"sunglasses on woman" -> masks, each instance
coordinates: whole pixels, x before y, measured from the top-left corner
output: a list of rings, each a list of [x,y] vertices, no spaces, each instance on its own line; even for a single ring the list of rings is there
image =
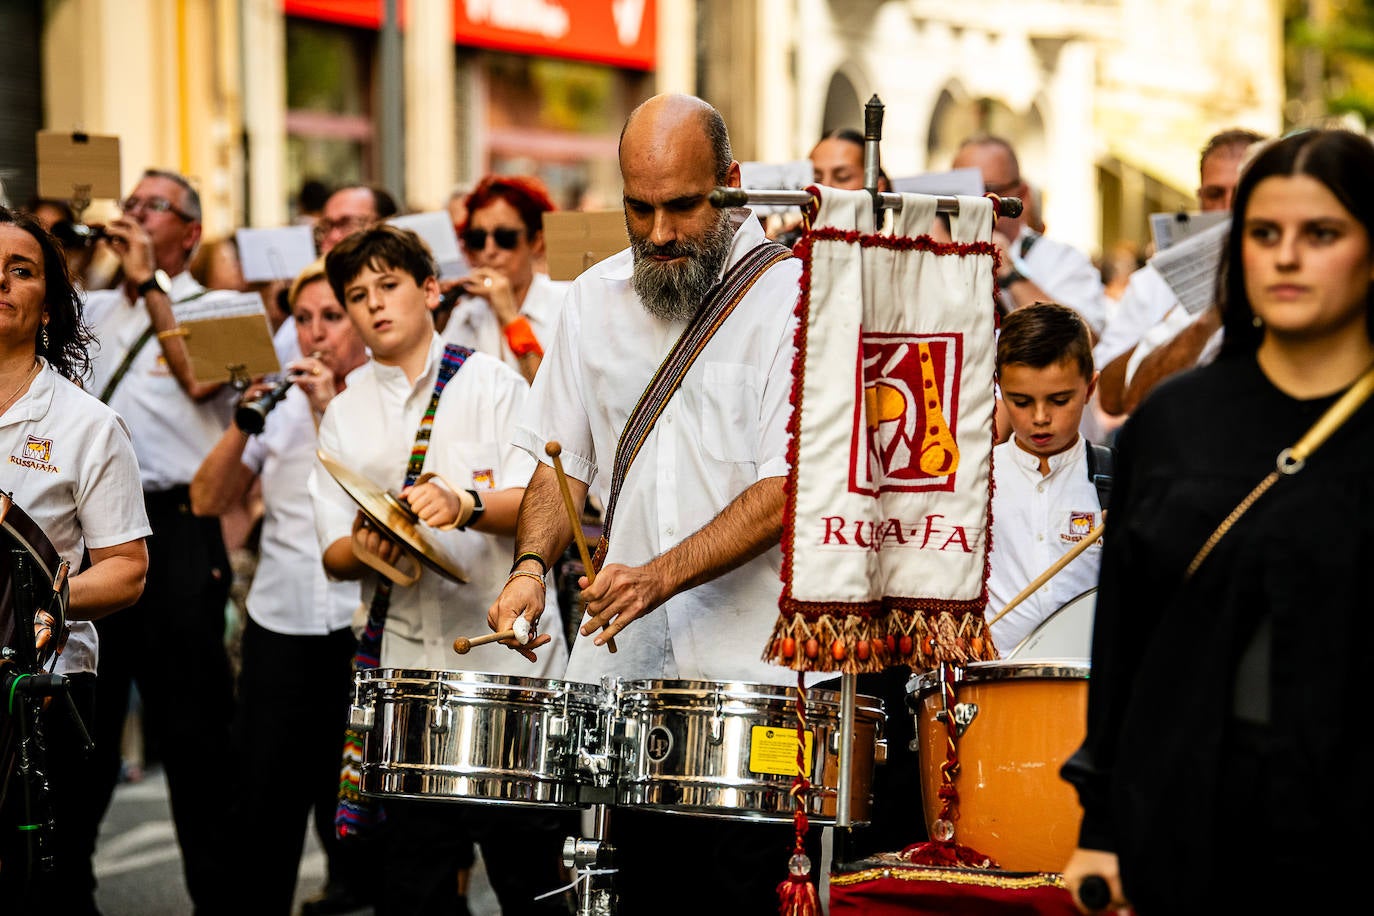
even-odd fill
[[[484,229],[468,229],[463,232],[462,238],[465,248],[471,251],[479,251],[485,249],[489,233],[498,247],[505,250],[513,250],[518,246],[523,230],[509,227],[499,227],[489,232]]]

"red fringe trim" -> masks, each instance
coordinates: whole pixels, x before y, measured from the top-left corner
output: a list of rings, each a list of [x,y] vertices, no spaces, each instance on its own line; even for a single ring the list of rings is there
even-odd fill
[[[762,657],[773,664],[801,671],[856,673],[876,672],[895,665],[907,665],[917,672],[929,671],[942,663],[966,664],[1000,657],[988,633],[981,605],[957,614],[946,608],[927,612],[894,608],[884,615],[856,614],[839,615],[805,612],[780,615]]]

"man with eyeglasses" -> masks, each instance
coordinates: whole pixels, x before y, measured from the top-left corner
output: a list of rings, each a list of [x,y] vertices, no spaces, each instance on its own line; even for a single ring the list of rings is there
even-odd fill
[[[962,141],[950,168],[977,168],[981,170],[986,191],[1005,197],[1019,197],[1025,204],[1022,214],[1016,217],[1000,216],[995,223],[994,240],[1001,252],[997,281],[1001,292],[1000,305],[1008,312],[1039,301],[1054,301],[1076,310],[1097,337],[1106,323],[1106,297],[1100,273],[1087,255],[1069,245],[1036,232],[1031,226],[1032,210],[1031,189],[1022,176],[1015,150],[1007,139],[989,135],[978,135]]]
[[[216,876],[229,853],[224,824],[225,749],[229,746],[233,686],[225,643],[225,605],[232,576],[218,518],[191,515],[188,486],[195,472],[228,423],[234,392],[229,387],[196,383],[175,306],[207,294],[186,269],[202,233],[200,198],[188,180],[176,172],[148,169],[123,204],[123,214],[104,227],[105,242],[120,261],[121,287],[86,294],[85,313],[98,342],[89,389],[117,411],[128,426],[137,457],[152,535],[146,587],[137,604],[97,622],[99,645],[96,714],[90,730],[96,745],[93,777],[80,791],[89,792],[90,823],[59,826],[59,830],[83,830],[92,847],[119,775],[121,739],[132,683],[138,686],[146,732],[155,736],[167,780],[188,889],[198,912],[213,912],[225,885]]]
[[[324,257],[337,244],[352,233],[372,226],[396,214],[398,210],[395,200],[386,190],[377,187],[359,184],[346,186],[335,190],[327,199],[314,227],[314,235],[319,254]]]

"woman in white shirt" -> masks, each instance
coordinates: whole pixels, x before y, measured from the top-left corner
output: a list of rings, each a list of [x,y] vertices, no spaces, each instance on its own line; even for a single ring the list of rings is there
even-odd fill
[[[309,813],[314,808],[317,832],[329,858],[329,896],[365,897],[366,889],[357,883],[361,869],[346,866],[333,829],[341,746],[352,689],[353,615],[359,603],[356,583],[330,582],[323,571],[306,480],[315,460],[316,426],[326,406],[346,385],[346,376],[367,360],[366,350],[350,319],[332,293],[320,258],[295,278],[288,299],[302,357],[286,364],[296,380],[283,399],[267,413],[261,433],[252,436],[231,424],[199,468],[190,486],[192,509],[196,515],[214,515],[239,502],[255,480],[261,480],[264,511],[258,563],[248,596],[235,726],[235,756],[240,776],[233,822],[251,826],[255,878],[235,889],[246,912],[290,914]],[[245,394],[249,399],[270,386],[263,384]]]
[[[94,708],[97,642],[92,621],[131,605],[142,593],[149,559],[144,539],[149,533],[134,449],[121,417],[75,384],[89,372],[89,334],[61,247],[33,218],[0,207],[0,450],[0,486],[70,567],[67,615],[72,630],[52,669],[67,678],[68,690],[83,721],[89,721]],[[102,812],[85,803],[79,789],[94,781],[80,730],[60,699],[42,712],[49,811],[40,797],[37,810],[25,813],[26,787],[17,772],[10,780],[0,815],[0,896],[6,912],[95,913],[91,859]],[[30,859],[29,836],[39,836],[56,867],[45,875]],[[34,633],[44,643],[61,635],[45,630]],[[3,718],[6,731],[16,725],[13,711]],[[16,825],[37,823],[40,831],[18,830]],[[11,771],[7,761],[0,761],[0,780]],[[7,562],[0,571],[8,580],[11,567]],[[29,865],[35,878],[24,882]],[[6,618],[14,608],[0,608]]]
[[[541,267],[544,257],[543,214],[556,209],[542,183],[532,176],[491,175],[483,179],[465,199],[468,216],[459,233],[472,271],[457,282],[462,294],[441,329],[446,342],[457,343],[498,357],[532,381],[558,321],[568,284],[550,279]]]

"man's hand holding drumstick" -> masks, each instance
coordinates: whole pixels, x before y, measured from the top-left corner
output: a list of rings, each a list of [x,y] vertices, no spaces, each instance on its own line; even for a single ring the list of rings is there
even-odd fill
[[[488,625],[496,632],[510,630],[519,616],[535,624],[544,607],[545,577],[551,558],[559,557],[570,541],[576,538],[588,572],[594,576],[575,508],[577,500],[586,500],[587,484],[562,474],[561,449],[557,443],[550,443],[547,450],[554,462],[553,468],[540,462],[526,490],[520,513],[520,521],[516,536],[517,558],[503,591],[488,612]],[[525,646],[510,638],[499,640],[534,661],[532,650],[549,639],[543,636]]]

